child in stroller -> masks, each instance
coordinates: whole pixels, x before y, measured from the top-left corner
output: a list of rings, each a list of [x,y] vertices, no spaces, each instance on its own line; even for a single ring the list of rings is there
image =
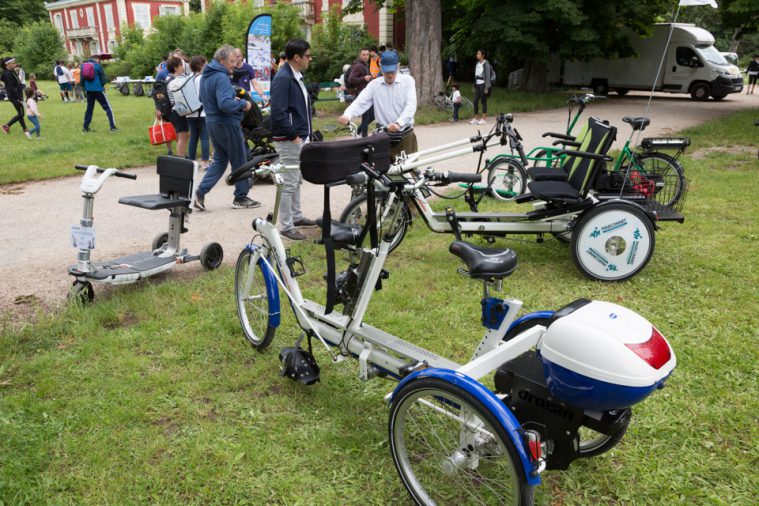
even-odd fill
[[[237,94],[241,99],[250,101],[252,105],[251,109],[244,113],[242,121],[242,130],[244,138],[248,147],[248,152],[247,157],[248,161],[257,160],[255,163],[256,167],[263,165],[269,165],[277,161],[279,157],[273,145],[272,139],[271,124],[270,116],[264,116],[259,106],[252,98],[249,92],[241,88],[236,87]],[[269,180],[268,173],[258,175],[258,179]]]

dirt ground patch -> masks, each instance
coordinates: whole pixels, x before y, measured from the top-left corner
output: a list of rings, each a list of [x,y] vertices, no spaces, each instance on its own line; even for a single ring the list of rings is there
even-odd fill
[[[746,146],[729,146],[725,147],[719,146],[710,147],[698,149],[690,153],[690,156],[695,160],[702,160],[714,153],[725,153],[736,154],[738,153],[755,154],[757,149],[756,147]]]

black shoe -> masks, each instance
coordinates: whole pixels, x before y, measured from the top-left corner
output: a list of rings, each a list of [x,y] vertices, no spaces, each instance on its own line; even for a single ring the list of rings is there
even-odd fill
[[[293,223],[294,227],[305,228],[313,228],[317,227],[317,226],[316,222],[310,219],[304,217],[304,218],[298,220]]]
[[[119,129],[115,127],[111,127],[113,128],[110,128],[110,133],[115,133],[119,132]]]
[[[235,198],[233,201],[233,209],[250,209],[259,207],[261,204],[260,202],[253,200],[247,197],[240,198]]]
[[[82,131],[84,133],[90,133],[94,131],[89,128],[83,128]]]
[[[206,209],[204,201],[204,196],[203,196],[196,192],[195,195],[195,199],[193,205],[193,207],[197,210],[202,211],[206,211]]]
[[[281,231],[280,235],[287,238],[296,241],[300,241],[305,240],[308,238],[296,229],[294,228],[290,229]]]

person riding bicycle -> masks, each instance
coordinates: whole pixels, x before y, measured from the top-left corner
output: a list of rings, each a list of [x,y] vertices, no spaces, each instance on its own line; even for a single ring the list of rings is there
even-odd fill
[[[408,154],[415,153],[418,149],[417,139],[413,131],[414,117],[417,105],[415,83],[413,76],[398,73],[399,61],[398,54],[394,51],[390,50],[382,53],[381,58],[382,77],[371,81],[357,98],[337,120],[343,125],[347,125],[353,117],[359,116],[373,106],[377,123],[385,127],[391,134],[400,133],[402,137],[399,143],[391,144],[389,153],[392,160],[402,151]]]

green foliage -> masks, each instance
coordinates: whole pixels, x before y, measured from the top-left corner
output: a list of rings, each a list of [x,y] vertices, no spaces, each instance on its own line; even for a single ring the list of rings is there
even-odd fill
[[[48,19],[48,15],[43,0],[2,0],[0,3],[0,20],[6,20],[17,26],[24,25],[37,21],[42,21]]]
[[[287,41],[296,38],[304,38],[298,7],[290,4],[281,3],[277,3],[273,6],[267,7],[263,10],[272,14],[272,51],[276,54],[284,50]]]
[[[0,54],[8,54],[12,52],[14,40],[17,34],[17,28],[14,23],[9,20],[0,18]]]
[[[316,81],[330,81],[342,75],[342,68],[344,64],[353,62],[356,58],[359,50],[362,46],[373,45],[377,43],[363,27],[343,24],[339,6],[334,5],[323,19],[322,23],[314,27],[312,35],[312,51],[314,58],[309,68],[308,75],[309,80]]]
[[[59,59],[66,59],[66,54],[60,34],[49,21],[38,21],[24,27],[18,32],[14,43],[13,52],[19,63],[27,73],[35,73],[39,76],[45,76],[51,73],[54,62]]]

